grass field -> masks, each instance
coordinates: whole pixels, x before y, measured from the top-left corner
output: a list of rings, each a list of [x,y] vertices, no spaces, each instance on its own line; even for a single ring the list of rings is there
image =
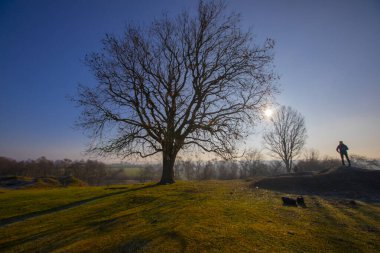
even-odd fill
[[[103,187],[75,187],[51,189],[7,190],[0,190],[0,252],[185,252],[380,252],[380,205],[361,202],[353,206],[344,201],[323,199],[319,197],[309,196],[305,197],[307,208],[281,206],[281,193],[259,189],[250,188],[250,182],[240,181],[208,181],[204,182],[179,182],[173,185],[157,186],[150,184],[139,184],[107,188]]]

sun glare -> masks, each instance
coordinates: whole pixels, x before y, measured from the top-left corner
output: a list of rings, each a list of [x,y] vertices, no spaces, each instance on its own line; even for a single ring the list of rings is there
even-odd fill
[[[271,118],[271,117],[273,114],[273,109],[269,108],[267,108],[264,112],[265,117],[267,118]]]

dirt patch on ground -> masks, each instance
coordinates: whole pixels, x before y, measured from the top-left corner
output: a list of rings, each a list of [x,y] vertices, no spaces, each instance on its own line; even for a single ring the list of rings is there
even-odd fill
[[[380,170],[368,170],[355,167],[342,167],[344,166],[335,169],[324,171],[315,174],[299,175],[295,174],[266,178],[260,180],[252,183],[252,187],[256,187],[278,191],[292,194],[305,195],[315,195],[345,198],[356,199],[368,202],[380,202]]]

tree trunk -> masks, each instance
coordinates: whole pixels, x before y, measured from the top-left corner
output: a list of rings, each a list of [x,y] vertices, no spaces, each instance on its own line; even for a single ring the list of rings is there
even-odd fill
[[[290,161],[285,159],[284,161],[286,166],[287,173],[291,173],[291,166]]]
[[[162,176],[160,182],[158,183],[163,185],[167,184],[171,184],[175,183],[174,178],[174,165],[176,157],[176,154],[171,154],[170,152],[164,151],[163,154],[163,163]]]

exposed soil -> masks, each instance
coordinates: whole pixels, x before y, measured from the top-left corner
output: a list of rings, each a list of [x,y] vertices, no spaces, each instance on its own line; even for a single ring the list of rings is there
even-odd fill
[[[315,195],[353,199],[369,202],[380,202],[380,170],[368,170],[355,167],[345,167],[343,166],[335,169],[323,171],[313,174],[305,174],[301,175],[297,174],[291,174],[274,177],[264,178],[256,182],[252,183],[252,187],[256,187],[278,191],[292,194],[303,195]]]

